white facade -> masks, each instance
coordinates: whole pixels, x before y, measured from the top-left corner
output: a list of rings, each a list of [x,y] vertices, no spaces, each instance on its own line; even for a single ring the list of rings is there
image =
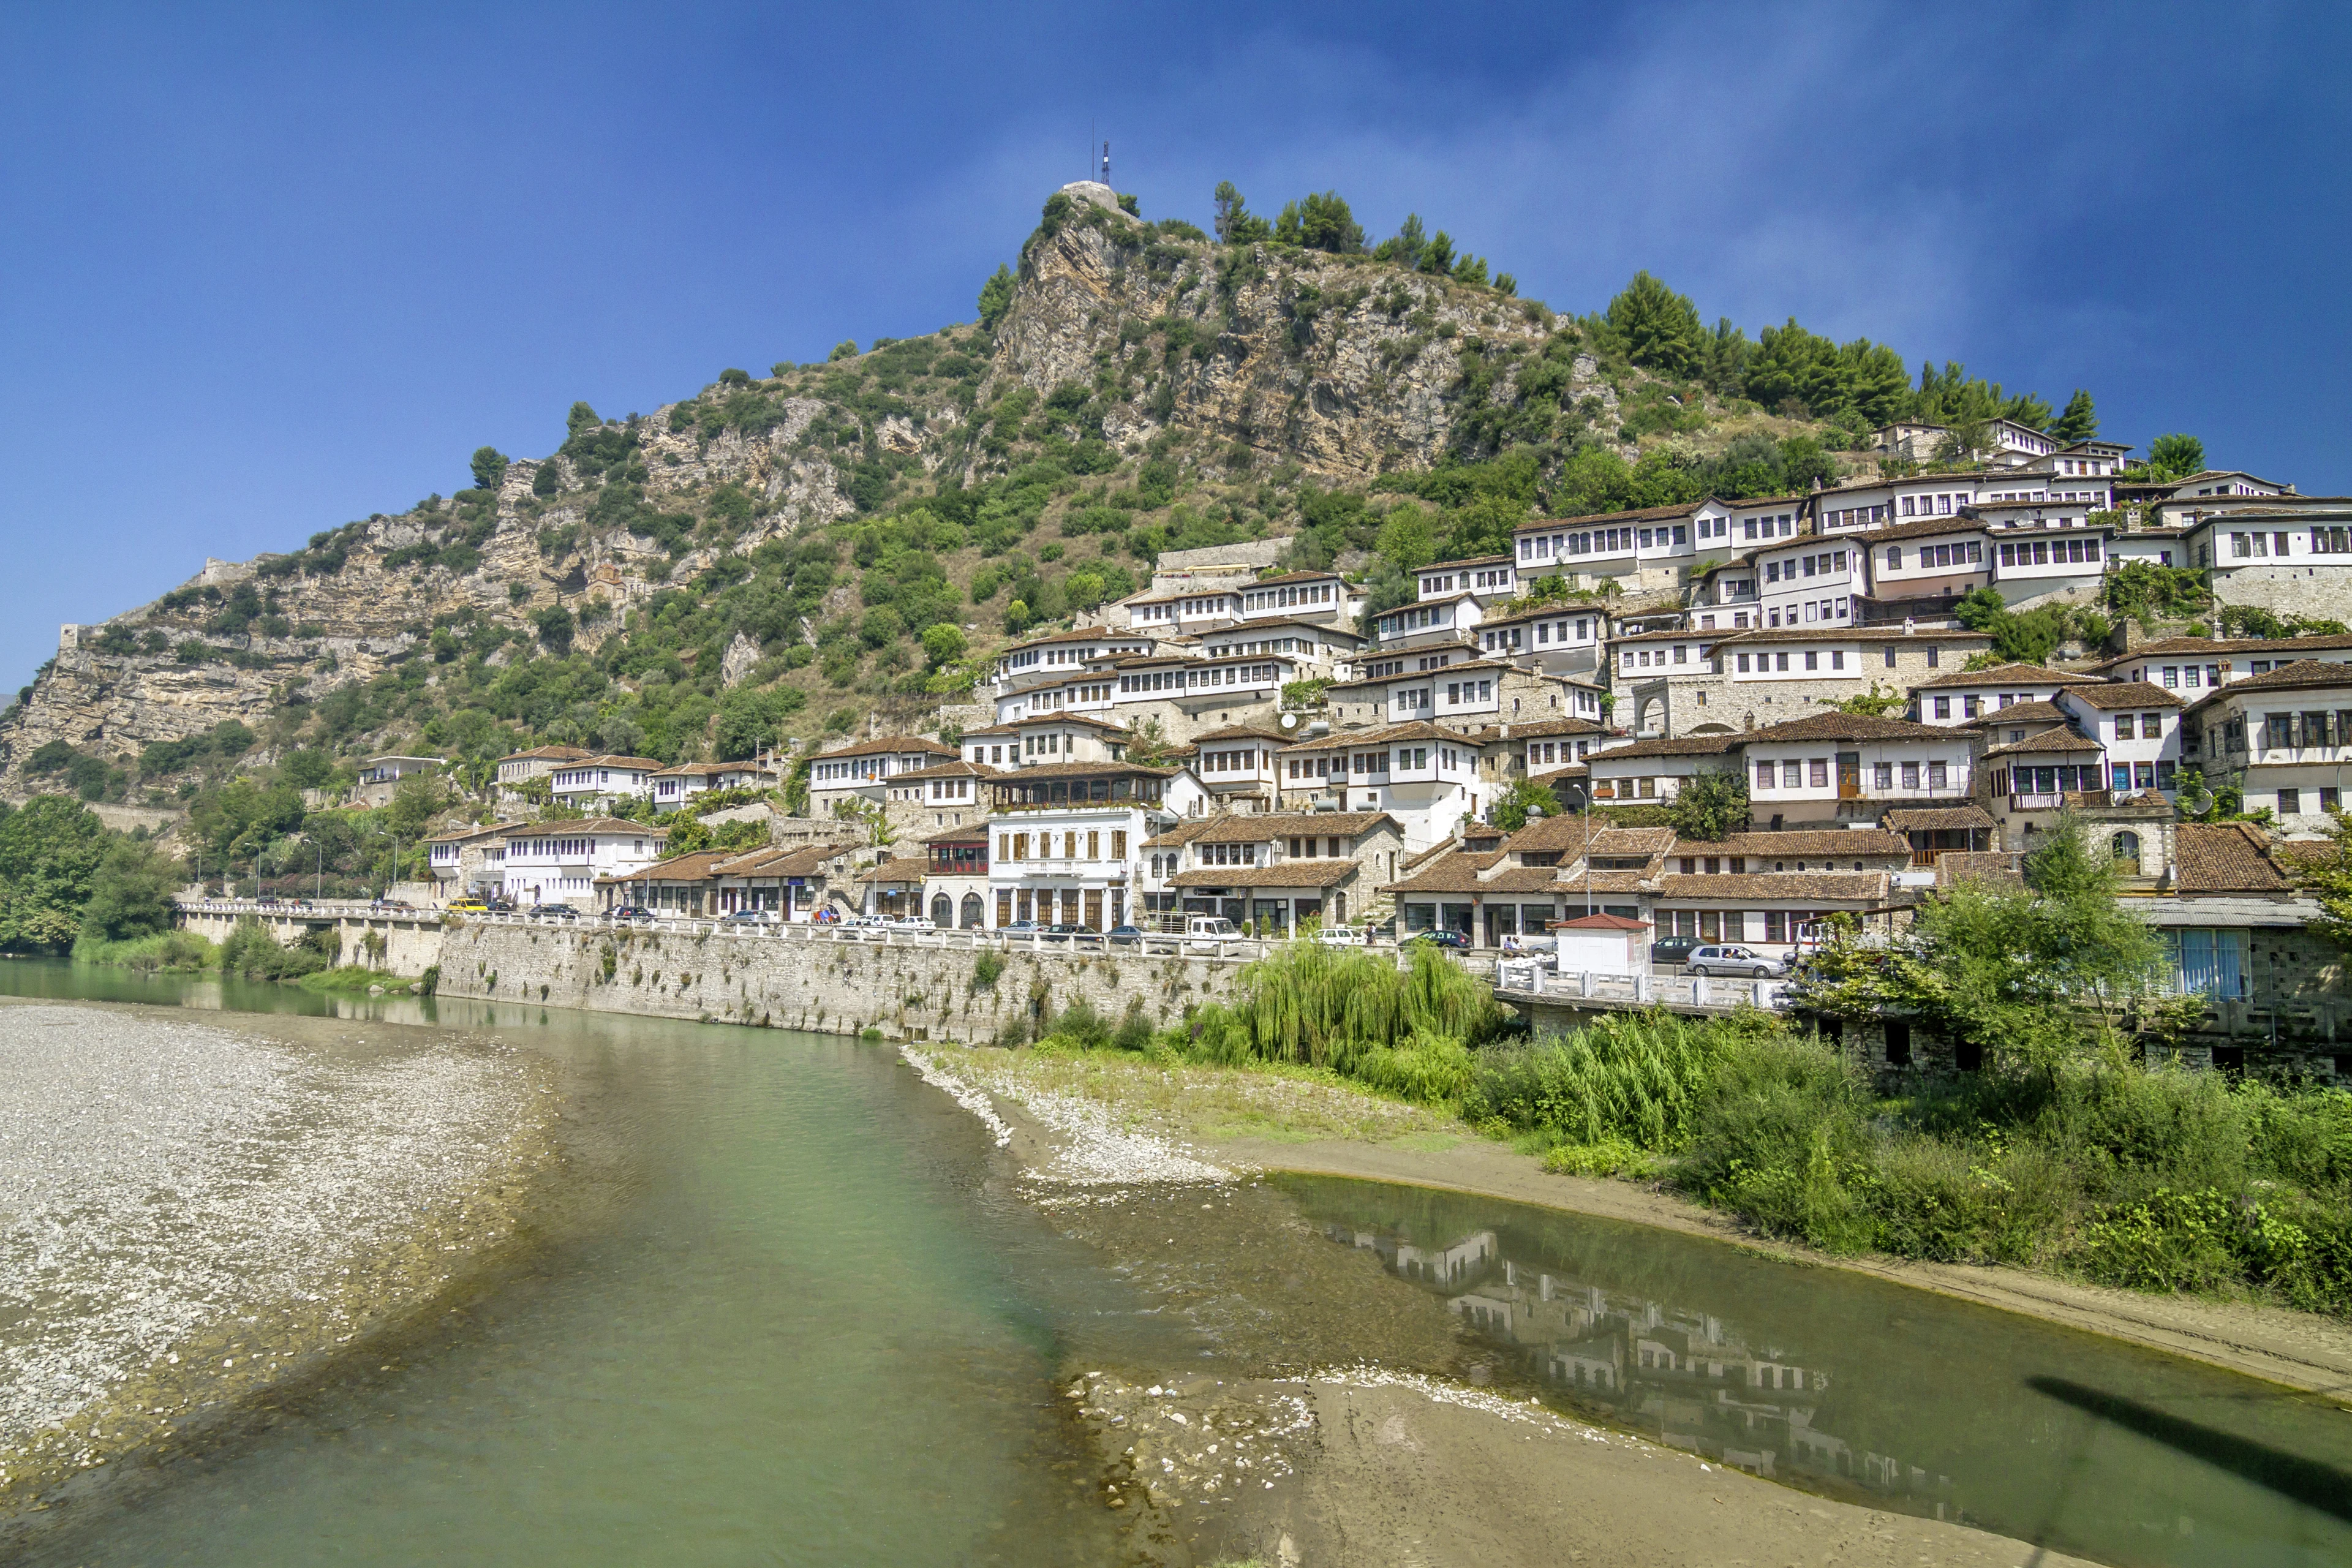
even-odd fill
[[[622,799],[651,797],[653,774],[664,766],[656,759],[603,754],[562,763],[550,775],[552,798],[567,805],[583,809],[605,807]]]
[[[2352,666],[2303,660],[2231,684],[2191,708],[2187,721],[2196,733],[2184,739],[2184,762],[2200,770],[2209,789],[2227,782],[2238,784],[2246,809],[2269,808],[2286,837],[2307,838],[2327,835],[2352,776]]]
[[[2021,703],[2048,701],[2067,686],[2085,683],[2089,678],[2053,671],[2037,666],[2011,664],[1976,671],[1962,671],[1913,686],[1914,721],[1932,725],[1955,725],[1968,722]]]
[[[665,833],[646,824],[611,819],[550,823],[510,830],[503,866],[504,895],[520,907],[561,901],[584,910],[592,907],[596,880],[630,875],[658,861]]]
[[[1853,601],[1864,593],[1865,582],[1860,549],[1847,542],[1808,535],[1790,544],[1757,549],[1750,557],[1762,626],[1851,625],[1853,614]]]
[[[2081,734],[2102,744],[2103,768],[2109,790],[2119,793],[2155,789],[2172,791],[2180,755],[2180,700],[2161,688],[2143,683],[2086,683],[2060,689],[2052,700]]]
[[[1125,922],[1139,906],[1139,865],[1143,844],[1176,820],[1169,812],[1145,805],[1110,803],[1025,808],[994,813],[987,823],[990,835],[988,925],[993,930],[1028,920],[1041,926],[1067,923],[1099,931]]]

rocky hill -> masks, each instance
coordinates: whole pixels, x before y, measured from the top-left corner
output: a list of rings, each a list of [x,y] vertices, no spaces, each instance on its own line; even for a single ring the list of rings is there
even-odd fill
[[[1575,321],[1486,284],[1381,259],[1264,242],[1222,245],[1184,223],[1152,224],[1067,193],[1050,201],[1011,279],[983,293],[983,321],[757,375],[731,369],[695,395],[617,420],[575,404],[559,451],[534,461],[478,452],[473,487],[317,533],[300,549],[206,568],[183,587],[99,626],[68,628],[56,658],[0,720],[0,793],[15,799],[67,781],[87,798],[163,805],[232,768],[417,746],[481,764],[514,743],[551,739],[675,759],[919,718],[967,689],[1002,640],[1133,590],[1160,551],[1286,533],[1305,561],[1362,564],[1390,507],[1414,506],[1435,549],[1490,543],[1532,507],[1595,510],[1578,488],[1596,454],[1621,477],[1803,433],[1843,435],[1634,364],[1601,318]]]

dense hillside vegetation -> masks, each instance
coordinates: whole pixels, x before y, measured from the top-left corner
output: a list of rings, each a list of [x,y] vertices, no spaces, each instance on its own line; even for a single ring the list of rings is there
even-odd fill
[[[369,752],[419,749],[453,758],[459,783],[479,784],[499,753],[546,740],[675,760],[813,743],[866,722],[919,725],[970,690],[1004,639],[1087,616],[1146,582],[1160,552],[1267,536],[1294,537],[1297,564],[1339,564],[1373,580],[1376,609],[1405,595],[1403,573],[1429,560],[1501,548],[1523,517],[1801,489],[1871,462],[1858,452],[1874,424],[1903,415],[1963,426],[1998,414],[2079,431],[2092,421],[2082,395],[2062,414],[1946,365],[1912,379],[1883,344],[1831,342],[1792,323],[1749,337],[1643,273],[1597,314],[1558,314],[1416,218],[1373,245],[1330,192],[1259,219],[1229,185],[1219,192],[1218,234],[1054,195],[1017,258],[982,286],[979,320],[915,339],[841,344],[824,362],[726,370],[692,397],[616,418],[575,403],[556,452],[533,461],[484,448],[453,466],[454,492],[317,532],[301,548],[206,574],[63,648],[0,726],[6,791],[161,806],[189,805],[189,847],[236,857],[301,829],[300,789],[342,782]]]

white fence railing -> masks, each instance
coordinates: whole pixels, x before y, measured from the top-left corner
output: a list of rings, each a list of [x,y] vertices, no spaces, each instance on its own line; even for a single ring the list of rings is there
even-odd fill
[[[1534,962],[1504,960],[1496,965],[1496,988],[1499,993],[1539,997],[1613,1002],[1640,1005],[1660,1003],[1726,1010],[1746,1004],[1774,1010],[1785,1005],[1786,983],[1764,979],[1745,980],[1697,975],[1620,974],[1588,972],[1561,973]]]
[[[454,912],[429,909],[392,909],[362,901],[299,903],[291,900],[213,900],[179,902],[183,913],[417,921],[456,927],[471,924],[519,926],[538,929],[642,932],[718,937],[751,942],[777,942],[1084,954],[1090,956],[1187,957],[1247,963],[1285,945],[1285,939],[1153,932],[1118,936],[1088,931],[1055,934],[988,929],[923,929],[882,924],[733,921],[705,916],[615,920],[598,911],[567,918],[519,913]],[[1475,975],[1491,976],[1497,963],[1492,954],[1455,951],[1448,956]],[[1377,940],[1364,947],[1402,965],[1408,950],[1393,941]]]

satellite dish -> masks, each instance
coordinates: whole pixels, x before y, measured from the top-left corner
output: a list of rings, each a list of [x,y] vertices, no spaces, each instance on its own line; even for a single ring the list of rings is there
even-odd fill
[[[1300,721],[1297,714],[1291,712],[1285,712],[1279,715],[1278,723],[1280,728],[1286,731],[1297,728]]]

